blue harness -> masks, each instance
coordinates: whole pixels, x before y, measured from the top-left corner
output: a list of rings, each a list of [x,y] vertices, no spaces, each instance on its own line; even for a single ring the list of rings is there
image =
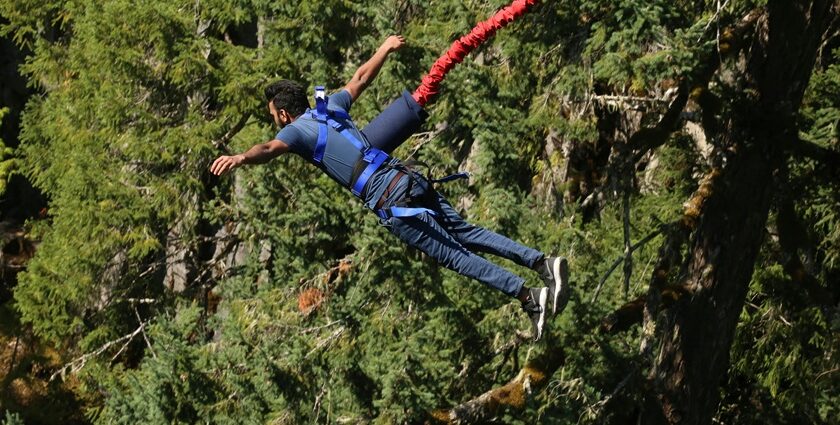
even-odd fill
[[[328,110],[328,98],[325,94],[325,87],[316,85],[315,90],[316,108],[307,110],[308,114],[319,123],[319,133],[313,156],[313,162],[321,164],[327,143],[328,128],[331,127],[363,154],[361,161],[366,162],[364,169],[355,181],[350,183],[350,188],[353,194],[361,198],[366,185],[373,174],[385,163],[391,158],[387,153],[356,138],[350,130],[353,126],[351,117],[346,112],[338,110]],[[391,217],[408,217],[428,213],[433,216],[437,214],[430,209],[393,206],[389,208],[384,208],[374,211],[381,219],[386,220]],[[335,119],[346,121],[349,125],[344,125]]]

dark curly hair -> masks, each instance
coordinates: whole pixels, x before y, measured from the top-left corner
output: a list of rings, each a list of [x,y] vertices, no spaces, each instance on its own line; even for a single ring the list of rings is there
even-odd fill
[[[271,101],[277,110],[284,109],[294,118],[304,113],[306,109],[310,106],[303,86],[296,82],[291,80],[281,80],[271,84],[264,89],[264,93],[267,101]]]

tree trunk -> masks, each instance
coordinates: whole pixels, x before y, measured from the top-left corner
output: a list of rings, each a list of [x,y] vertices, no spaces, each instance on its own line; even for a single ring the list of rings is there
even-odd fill
[[[689,245],[687,271],[682,285],[690,292],[671,308],[658,315],[656,322],[659,351],[649,376],[654,396],[648,399],[641,423],[709,424],[717,410],[720,381],[729,366],[729,354],[736,325],[742,309],[757,256],[765,235],[764,230],[775,191],[774,173],[783,163],[790,142],[796,138],[796,115],[811,74],[818,44],[827,24],[831,3],[827,1],[797,2],[770,0],[764,17],[760,19],[745,58],[742,78],[732,84],[745,86],[740,99],[723,99],[731,105],[729,115],[721,118],[723,133],[716,145],[724,151],[726,159],[721,172],[714,182]]]

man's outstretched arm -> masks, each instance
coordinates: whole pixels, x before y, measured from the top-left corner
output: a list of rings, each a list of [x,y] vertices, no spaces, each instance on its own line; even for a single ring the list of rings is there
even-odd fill
[[[210,171],[216,175],[221,175],[242,165],[261,164],[265,163],[278,156],[288,151],[288,144],[276,139],[268,142],[255,145],[247,151],[241,154],[229,156],[224,155],[217,158],[211,166]]]
[[[347,84],[344,89],[348,91],[354,101],[359,97],[376,76],[390,53],[397,50],[403,46],[405,42],[404,38],[398,35],[394,35],[387,38],[368,61],[358,68],[351,80]]]

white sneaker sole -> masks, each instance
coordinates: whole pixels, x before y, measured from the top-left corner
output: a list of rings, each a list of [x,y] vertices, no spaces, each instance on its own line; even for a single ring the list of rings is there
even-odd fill
[[[554,281],[552,307],[552,314],[555,315],[563,311],[569,299],[569,289],[568,280],[569,276],[568,269],[568,263],[566,259],[561,257],[556,257],[552,262],[552,276]]]
[[[541,309],[537,325],[537,334],[534,341],[540,340],[542,336],[545,323],[545,314],[547,310],[546,306],[547,302],[548,294],[548,288],[543,288],[540,292],[538,305],[539,305]]]

